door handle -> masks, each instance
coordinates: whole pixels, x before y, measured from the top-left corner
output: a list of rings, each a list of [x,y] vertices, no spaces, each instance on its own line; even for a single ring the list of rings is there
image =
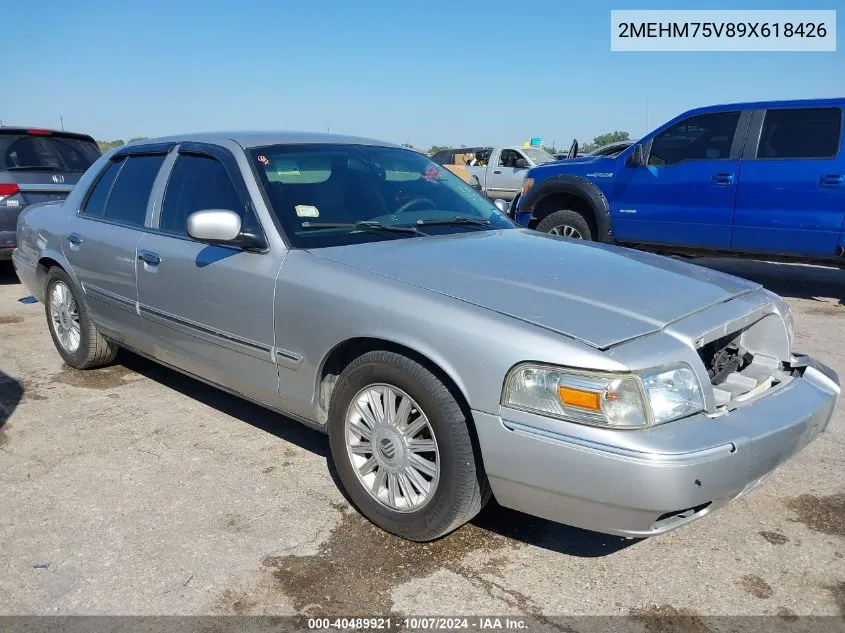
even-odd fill
[[[153,266],[157,266],[160,264],[161,260],[160,256],[154,252],[142,250],[138,252],[138,259],[149,265]]]
[[[735,177],[733,173],[721,172],[713,175],[711,181],[712,185],[717,186],[726,186],[730,185],[734,183]]]
[[[501,170],[500,170],[497,169],[492,172],[495,174],[500,174],[502,173]]]
[[[74,245],[80,245],[83,241],[82,236],[75,232],[67,235],[66,238],[68,242]]]
[[[845,176],[838,174],[825,174],[820,176],[818,186],[821,188],[842,188],[845,184]]]

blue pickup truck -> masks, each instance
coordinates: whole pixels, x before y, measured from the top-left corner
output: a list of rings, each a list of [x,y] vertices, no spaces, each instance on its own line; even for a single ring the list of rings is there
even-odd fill
[[[842,145],[845,98],[749,103],[713,106],[692,110],[666,123],[615,157],[583,157],[535,167],[526,173],[521,194],[511,207],[515,220],[522,226],[570,237],[621,244],[666,253],[686,255],[718,254],[777,260],[813,262],[845,266],[845,152]]]

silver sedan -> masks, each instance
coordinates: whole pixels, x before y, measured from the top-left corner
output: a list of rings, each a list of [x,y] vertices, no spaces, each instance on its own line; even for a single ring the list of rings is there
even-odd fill
[[[123,146],[96,161],[65,201],[32,206],[21,215],[13,260],[20,279],[44,303],[50,332],[63,361],[79,370],[110,363],[121,346],[328,433],[333,460],[350,499],[374,523],[405,538],[422,541],[438,538],[471,519],[492,495],[504,506],[592,530],[634,537],[656,535],[702,517],[751,489],[826,428],[840,390],[833,371],[793,349],[792,317],[784,301],[750,282],[655,255],[517,229],[495,204],[420,153],[366,139],[308,134],[240,133],[162,138]]]

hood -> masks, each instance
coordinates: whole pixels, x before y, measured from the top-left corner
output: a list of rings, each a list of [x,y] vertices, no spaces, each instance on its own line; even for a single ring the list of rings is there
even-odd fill
[[[454,234],[448,236],[401,239],[311,250],[314,255],[445,295],[572,337],[599,349],[605,349],[630,339],[658,331],[673,321],[758,288],[757,284],[722,273],[660,256],[596,243],[569,240],[556,236],[524,230],[502,230]]]
[[[570,159],[566,159],[545,164],[532,168],[531,172],[540,172],[545,176],[547,171],[551,172],[555,174],[561,173],[561,168],[568,166],[588,166],[597,165],[595,166],[609,165],[615,163],[618,157],[596,156],[583,156]]]

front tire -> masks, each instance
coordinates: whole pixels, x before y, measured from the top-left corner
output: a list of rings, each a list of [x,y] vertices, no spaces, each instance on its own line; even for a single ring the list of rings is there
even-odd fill
[[[536,231],[559,235],[573,239],[583,239],[589,241],[593,239],[591,227],[586,217],[578,211],[570,210],[560,210],[549,215],[542,220],[537,226]]]
[[[486,477],[476,456],[468,427],[471,423],[449,389],[429,370],[408,357],[389,351],[373,351],[358,357],[344,369],[333,392],[329,413],[329,438],[332,457],[340,479],[351,501],[366,518],[387,531],[412,541],[430,541],[449,533],[474,517],[489,497]]]
[[[49,330],[55,346],[65,363],[77,369],[85,369],[108,364],[114,360],[118,347],[102,337],[91,319],[87,304],[83,295],[66,272],[60,268],[54,267],[48,271],[45,282],[45,309]]]

